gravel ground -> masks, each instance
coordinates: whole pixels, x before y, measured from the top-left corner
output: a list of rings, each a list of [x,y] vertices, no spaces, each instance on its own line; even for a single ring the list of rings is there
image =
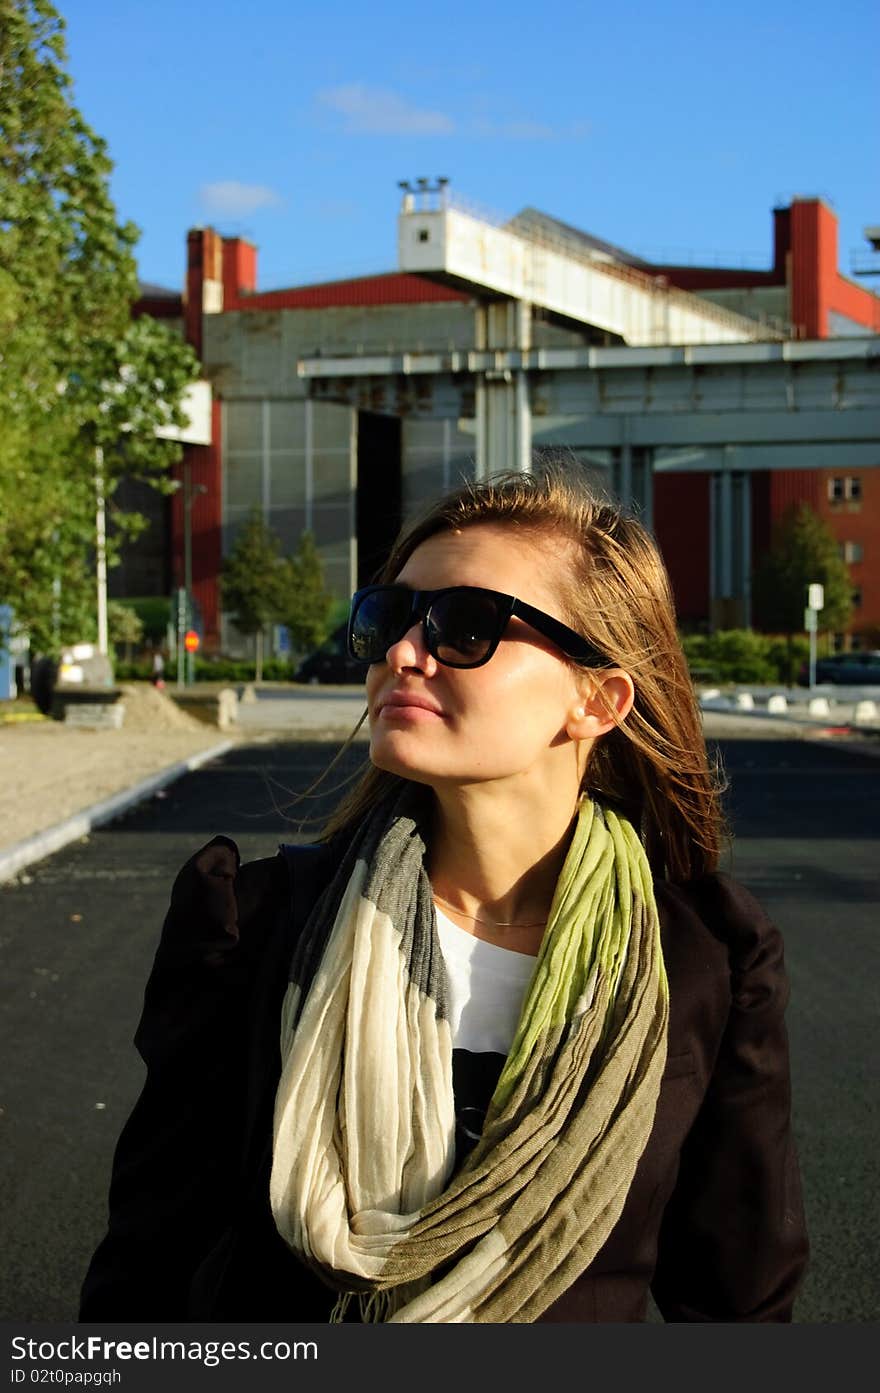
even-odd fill
[[[0,777],[4,795],[0,803],[0,846],[8,846],[44,830],[176,762],[236,734],[211,727],[179,709],[168,696],[147,685],[123,687],[125,714],[121,729],[90,730],[47,719],[0,726]]]

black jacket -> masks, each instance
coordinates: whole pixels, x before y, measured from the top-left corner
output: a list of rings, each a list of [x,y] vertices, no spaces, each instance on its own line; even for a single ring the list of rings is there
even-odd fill
[[[268,1201],[273,1101],[280,1071],[279,1018],[293,944],[314,898],[333,870],[332,848],[299,848],[241,866],[235,843],[217,836],[187,862],[176,879],[135,1042],[149,1070],[143,1090],[117,1144],[109,1198],[109,1225],[84,1278],[80,1321],[327,1321],[335,1296],[289,1251],[276,1232]],[[585,1322],[644,1321],[649,1288],[666,1321],[789,1322],[809,1251],[791,1129],[788,1049],[784,1018],[788,994],[781,936],[748,892],[725,876],[711,875],[683,886],[655,884],[670,993],[668,1055],[654,1123],[620,1219],[592,1264],[544,1314],[542,1321]]]

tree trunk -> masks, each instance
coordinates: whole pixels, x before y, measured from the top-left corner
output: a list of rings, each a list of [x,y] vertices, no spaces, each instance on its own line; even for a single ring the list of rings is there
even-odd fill
[[[262,682],[263,656],[263,640],[264,636],[262,627],[257,630],[256,639],[255,682]]]

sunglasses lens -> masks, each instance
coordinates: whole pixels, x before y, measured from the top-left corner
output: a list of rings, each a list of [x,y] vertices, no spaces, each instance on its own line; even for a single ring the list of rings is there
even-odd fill
[[[491,595],[465,591],[454,591],[437,599],[431,607],[427,623],[429,646],[440,662],[450,665],[464,667],[476,665],[485,658],[498,636],[501,620],[498,605]]]
[[[406,590],[390,587],[369,593],[358,602],[353,614],[350,629],[350,646],[353,657],[369,663],[375,663],[384,660],[388,648],[400,638],[408,625],[411,606],[411,594]]]

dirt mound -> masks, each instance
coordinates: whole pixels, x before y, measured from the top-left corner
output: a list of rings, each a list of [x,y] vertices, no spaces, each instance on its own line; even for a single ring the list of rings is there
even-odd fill
[[[120,683],[121,699],[125,707],[123,729],[140,732],[205,730],[204,723],[178,706],[170,695],[148,683]]]

